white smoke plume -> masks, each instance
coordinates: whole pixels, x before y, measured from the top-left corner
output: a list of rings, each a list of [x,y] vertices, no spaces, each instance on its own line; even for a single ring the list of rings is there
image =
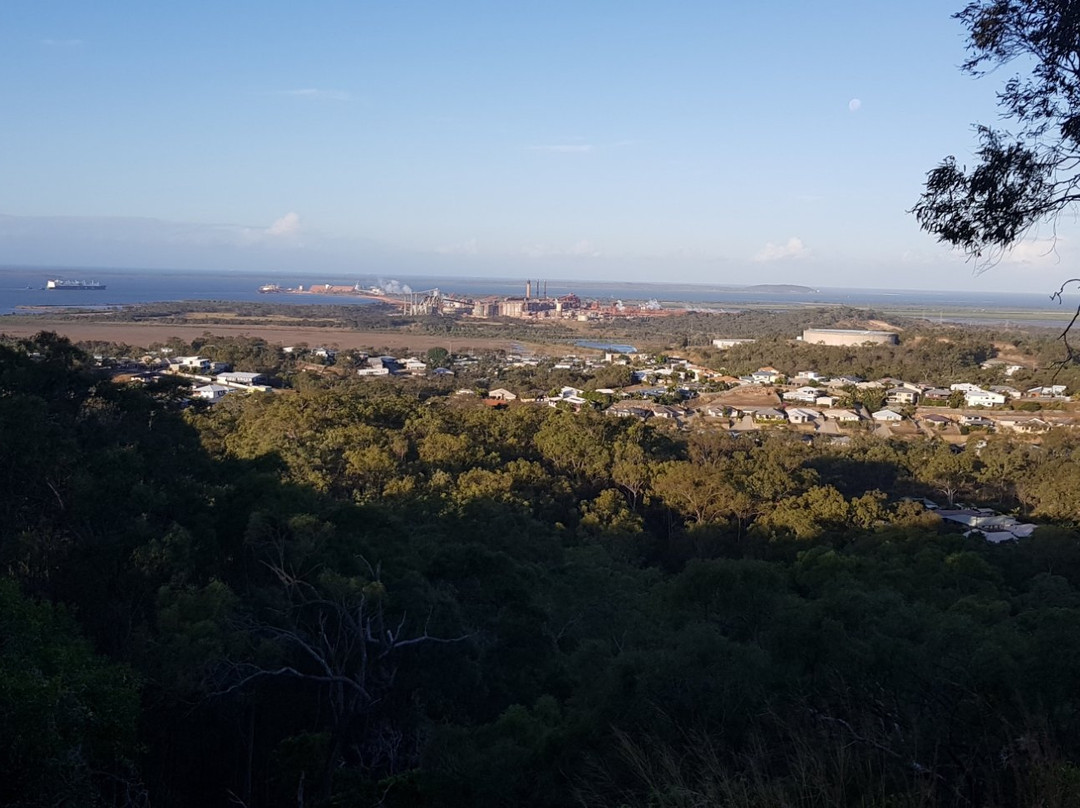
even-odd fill
[[[382,289],[386,294],[411,294],[413,291],[409,285],[400,283],[399,281],[393,279],[389,280],[380,279],[377,284],[378,288]]]

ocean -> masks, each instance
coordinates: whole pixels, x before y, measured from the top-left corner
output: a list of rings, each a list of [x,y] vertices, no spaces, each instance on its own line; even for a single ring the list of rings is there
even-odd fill
[[[299,304],[369,305],[369,300],[339,296],[305,295],[261,295],[258,286],[274,283],[284,287],[315,284],[379,286],[390,291],[424,291],[437,288],[445,292],[476,296],[525,294],[524,279],[415,276],[390,277],[359,273],[348,278],[337,275],[319,276],[301,273],[114,269],[0,267],[0,314],[16,313],[22,307],[99,307],[186,300]],[[1010,317],[1029,325],[1059,326],[1071,316],[1070,304],[1059,305],[1042,292],[1008,293],[962,290],[947,291],[840,288],[821,287],[807,293],[761,288],[744,291],[732,285],[647,283],[597,281],[534,281],[533,294],[563,295],[573,293],[585,299],[662,302],[735,310],[747,306],[790,308],[794,306],[844,305],[881,310],[900,309],[932,319],[944,318],[953,321],[1008,322]],[[43,289],[50,278],[97,281],[108,287],[100,291],[59,291]]]

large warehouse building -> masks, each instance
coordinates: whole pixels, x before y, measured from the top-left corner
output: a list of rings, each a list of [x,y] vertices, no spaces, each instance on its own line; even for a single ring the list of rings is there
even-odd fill
[[[805,329],[801,339],[806,343],[834,346],[856,346],[868,343],[877,344],[898,344],[898,337],[896,333],[883,331],[840,329]]]

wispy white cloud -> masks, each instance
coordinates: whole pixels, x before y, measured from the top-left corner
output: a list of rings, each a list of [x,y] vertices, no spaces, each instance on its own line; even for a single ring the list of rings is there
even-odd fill
[[[602,151],[612,149],[622,149],[637,145],[639,141],[631,139],[622,139],[610,142],[598,143],[587,142],[583,137],[572,137],[562,141],[530,145],[523,148],[528,151],[571,154],[581,154]]]
[[[83,39],[73,38],[62,39],[54,38],[47,38],[40,40],[41,44],[47,47],[77,47],[83,45],[84,43]]]
[[[533,151],[560,153],[585,153],[592,152],[595,147],[591,144],[586,144],[556,144],[536,145],[527,147],[528,150]]]
[[[266,235],[273,237],[289,237],[297,235],[300,231],[301,227],[300,216],[294,212],[290,212],[275,220],[266,230]]]
[[[301,98],[307,98],[320,100],[339,101],[348,101],[351,97],[348,92],[339,90],[311,88],[302,88],[300,89],[283,90],[276,93],[278,95]]]
[[[785,244],[779,245],[769,242],[752,258],[756,262],[767,262],[802,259],[807,257],[812,253],[804,244],[800,238],[792,236]]]
[[[603,252],[589,241],[584,239],[566,247],[555,247],[547,245],[529,245],[522,248],[522,253],[531,258],[562,257],[583,257],[596,258],[602,256]]]
[[[1063,237],[1032,239],[1020,242],[1002,256],[1002,263],[1031,265],[1036,264],[1044,265],[1055,264],[1060,264],[1062,260],[1061,252],[1063,248],[1067,249],[1067,239]]]

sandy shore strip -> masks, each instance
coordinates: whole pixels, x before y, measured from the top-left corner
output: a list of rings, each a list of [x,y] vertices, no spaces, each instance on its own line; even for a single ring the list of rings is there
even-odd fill
[[[253,325],[126,323],[101,323],[70,321],[28,320],[20,318],[18,322],[6,322],[0,317],[0,333],[13,337],[30,337],[42,331],[53,331],[74,341],[107,341],[145,348],[155,343],[163,343],[174,337],[188,342],[207,333],[224,336],[245,336],[265,339],[268,343],[286,346],[304,343],[311,347],[327,346],[345,350],[351,349],[386,348],[393,350],[408,349],[413,352],[424,352],[433,347],[453,348],[456,353],[474,349],[482,351],[500,350],[544,353],[583,351],[570,345],[555,346],[517,340],[479,337],[446,337],[399,332],[363,331],[335,328]]]

